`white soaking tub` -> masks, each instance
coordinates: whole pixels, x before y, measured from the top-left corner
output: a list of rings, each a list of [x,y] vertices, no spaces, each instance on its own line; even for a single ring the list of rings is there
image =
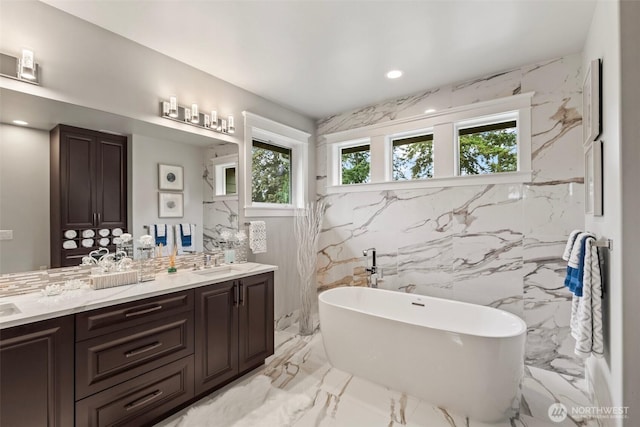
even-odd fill
[[[408,394],[438,406],[479,421],[496,422],[514,415],[518,407],[520,394],[520,383],[523,375],[526,326],[523,320],[516,315],[490,307],[419,295],[361,287],[340,287],[323,292],[319,297],[320,328],[328,358],[333,366],[357,376]]]

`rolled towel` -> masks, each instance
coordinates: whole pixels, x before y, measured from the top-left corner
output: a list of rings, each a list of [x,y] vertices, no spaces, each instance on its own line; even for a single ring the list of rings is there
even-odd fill
[[[65,240],[62,245],[64,249],[76,249],[77,247],[77,243],[73,240]]]
[[[85,238],[91,238],[95,236],[95,232],[93,230],[89,229],[87,230],[83,230],[82,233],[82,237]]]
[[[77,238],[77,232],[74,230],[68,230],[64,232],[64,237],[68,239],[74,239],[76,236]]]
[[[92,247],[94,244],[94,240],[89,238],[88,238],[81,240],[81,245],[86,248]]]
[[[112,235],[115,236],[121,236],[123,234],[123,230],[120,228],[114,228],[112,231]]]
[[[98,233],[101,237],[105,237],[109,235],[110,232],[109,229],[100,229],[98,232]]]
[[[109,243],[109,238],[101,238],[99,241],[99,245],[102,246],[107,246]]]
[[[254,254],[263,253],[267,253],[267,244],[266,225],[264,221],[251,221],[249,227],[249,245],[251,249]]]

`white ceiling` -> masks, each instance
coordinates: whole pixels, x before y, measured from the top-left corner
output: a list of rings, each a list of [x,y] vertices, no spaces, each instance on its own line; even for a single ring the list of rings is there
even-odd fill
[[[594,0],[514,0],[492,1],[481,0],[417,1],[229,1],[43,0],[49,4],[264,97],[314,118],[319,118],[383,100],[582,50],[595,5]],[[401,69],[406,74],[398,80],[388,80],[383,76],[389,69]]]

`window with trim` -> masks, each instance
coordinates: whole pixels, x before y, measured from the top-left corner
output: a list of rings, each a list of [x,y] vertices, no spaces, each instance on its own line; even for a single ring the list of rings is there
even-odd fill
[[[371,161],[370,156],[370,145],[361,145],[359,146],[346,147],[341,149],[341,184],[357,184],[370,182],[371,177],[370,170]]]
[[[492,174],[506,172],[516,172],[518,168],[518,129],[516,120],[477,125],[470,127],[458,127],[459,176],[469,175]]]
[[[432,178],[434,171],[433,146],[433,133],[414,136],[392,139],[392,177],[393,181]]]
[[[291,181],[292,159],[292,150],[289,148],[282,147],[257,140],[253,140],[252,149],[252,202],[262,203],[287,204],[291,204]]]
[[[531,102],[533,92],[446,109],[429,114],[386,122],[324,135],[327,146],[327,192],[372,191],[391,189],[454,186],[499,183],[519,183],[528,182],[532,179],[531,160]]]

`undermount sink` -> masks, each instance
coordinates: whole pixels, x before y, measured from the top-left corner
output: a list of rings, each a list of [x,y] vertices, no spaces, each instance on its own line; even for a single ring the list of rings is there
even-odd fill
[[[211,276],[224,275],[239,271],[238,269],[233,266],[222,266],[220,267],[213,267],[201,270],[193,271],[194,274],[205,276]]]
[[[10,303],[3,303],[5,304],[0,304],[0,317],[8,316],[21,313],[21,312],[14,304]]]

